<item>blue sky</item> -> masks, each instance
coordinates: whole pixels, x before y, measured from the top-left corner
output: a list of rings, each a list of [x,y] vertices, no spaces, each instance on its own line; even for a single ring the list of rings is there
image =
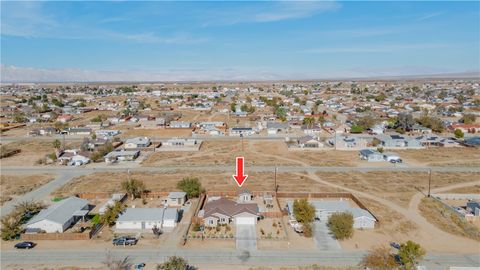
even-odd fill
[[[7,2],[1,1],[1,69],[2,81],[85,81],[110,80],[244,80],[334,78],[470,72],[480,70],[480,2],[397,2],[393,1],[375,2],[322,2],[318,1],[302,2],[274,1],[252,2],[116,2]]]

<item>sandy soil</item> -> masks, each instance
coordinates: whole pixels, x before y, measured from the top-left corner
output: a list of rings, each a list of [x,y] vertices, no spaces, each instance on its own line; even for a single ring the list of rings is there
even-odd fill
[[[480,185],[473,185],[475,186],[465,187],[459,188],[450,190],[446,192],[442,192],[445,193],[453,193],[470,194],[480,194]]]
[[[169,191],[176,190],[176,183],[186,177],[198,177],[202,184],[207,190],[214,191],[236,190],[237,186],[233,180],[230,172],[226,173],[197,173],[193,174],[187,173],[158,173],[134,172],[130,174],[130,178],[144,181],[147,189],[154,191]],[[129,177],[126,173],[115,173],[106,172],[102,173],[95,173],[79,177],[73,180],[66,185],[58,189],[53,196],[66,196],[96,190],[100,190],[104,192],[116,192],[121,191],[121,182]],[[316,192],[329,192],[333,189],[307,178],[300,174],[284,173],[279,173],[277,176],[277,185],[279,185],[279,191]],[[274,181],[274,177],[273,173],[247,173],[249,176],[243,187],[252,191],[260,191],[273,190]]]
[[[401,156],[404,161],[410,164],[414,164],[432,166],[480,166],[480,148],[467,148],[463,147],[455,148],[450,148],[446,149],[437,147],[438,148],[433,148],[418,150],[404,150],[394,151]]]
[[[444,231],[453,234],[465,237],[474,239],[480,242],[480,228],[472,224],[466,223],[461,223],[460,219],[453,213],[448,210],[439,202],[431,198],[423,198],[419,206],[419,209],[421,213],[428,221]],[[458,223],[454,221],[457,219]]]
[[[52,144],[55,139],[50,140],[52,141],[38,140],[32,139],[9,143],[4,145],[7,147],[13,149],[21,149],[20,153],[10,157],[1,159],[1,166],[27,166],[36,165],[36,161],[41,158],[44,158],[48,154],[56,152]],[[67,141],[65,144],[67,149],[74,147],[79,147],[80,142],[71,142]]]
[[[54,179],[54,175],[50,174],[17,174],[15,175],[1,174],[0,179],[1,192],[0,195],[0,205],[3,205],[3,203],[12,199],[17,196],[24,194],[36,188],[45,184]]]
[[[371,230],[355,230],[352,238],[347,240],[339,241],[343,249],[350,250],[367,250],[381,244],[387,244],[392,241],[398,242],[402,242],[413,239],[418,240],[418,231],[415,225],[409,221],[399,213],[386,207],[375,201],[365,198],[359,198],[372,213],[381,221],[375,229]]]
[[[131,126],[130,129],[122,131],[122,132],[119,136],[119,137],[124,138],[134,137],[138,136],[157,137],[186,137],[191,136],[193,130],[189,129],[143,129],[137,128],[139,129],[133,129]]]
[[[222,164],[221,165],[233,163],[235,157],[241,155],[245,157],[246,165],[297,165],[303,162],[315,166],[350,166],[354,165],[354,161],[358,159],[356,152],[346,151],[334,151],[330,150],[320,151],[288,151],[285,143],[281,141],[263,141],[259,142],[251,141],[243,141],[243,151],[241,139],[234,141],[208,141],[204,142],[200,151],[196,153],[170,153],[158,152],[153,154],[141,164],[145,166],[170,165],[178,165],[179,162],[195,165]]]
[[[425,190],[428,186],[428,173],[412,172],[374,172],[362,173],[358,172],[350,173],[329,173],[324,172],[316,174],[324,180],[358,190],[374,194],[390,200],[403,207],[407,208],[410,201],[413,195],[418,192],[418,188]],[[472,181],[472,179],[478,178],[478,174],[472,173],[432,173],[431,184],[431,188],[440,187],[450,184]]]

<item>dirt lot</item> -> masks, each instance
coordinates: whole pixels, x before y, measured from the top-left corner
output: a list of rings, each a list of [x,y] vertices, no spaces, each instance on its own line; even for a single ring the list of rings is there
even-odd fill
[[[135,172],[130,174],[130,178],[144,181],[147,189],[154,191],[171,191],[176,190],[176,183],[186,177],[197,176],[207,190],[214,191],[236,190],[238,188],[233,179],[230,173],[197,173],[193,174],[187,173],[157,173]],[[104,192],[116,192],[121,191],[121,182],[128,177],[127,173],[95,173],[77,178],[54,192],[54,196],[67,196],[85,192],[91,192],[93,186],[95,190],[100,190]],[[298,174],[285,173],[277,174],[277,185],[279,185],[279,191],[294,191],[304,192],[308,191],[317,192],[330,192],[332,189]],[[253,191],[260,191],[273,190],[274,181],[274,177],[273,173],[250,173],[246,183],[241,187]]]
[[[127,138],[139,136],[156,137],[186,137],[191,136],[192,130],[190,129],[137,129],[129,128],[131,129],[123,130],[122,133],[118,136],[122,138]]]
[[[349,250],[357,250],[355,249],[367,250],[373,247],[377,246],[381,243],[387,243],[392,241],[401,242],[413,239],[417,242],[418,232],[416,226],[399,213],[390,209],[375,201],[365,198],[359,198],[372,213],[381,221],[375,229],[371,230],[355,230],[352,238],[347,240],[340,241],[342,248]]]
[[[55,140],[52,137],[51,141],[47,140],[37,140],[33,139],[15,142],[9,143],[3,146],[12,149],[19,149],[22,151],[20,153],[10,157],[1,159],[1,166],[27,166],[36,165],[36,161],[48,154],[55,152],[52,142]],[[77,147],[81,144],[78,142],[66,142],[66,148]]]
[[[480,194],[480,185],[475,185],[473,186],[472,186],[460,188],[449,190],[446,192],[442,192],[445,193],[452,193],[469,194]]]
[[[372,172],[364,173],[357,172],[353,173],[316,173],[323,180],[338,184],[354,189],[367,192],[390,200],[403,207],[407,208],[411,198],[414,194],[418,192],[417,187],[424,191],[428,186],[428,173],[412,172]],[[431,188],[441,187],[450,184],[472,181],[474,179],[478,178],[478,174],[472,173],[432,173],[431,182]]]
[[[404,161],[410,164],[424,165],[431,166],[449,166],[453,167],[458,166],[480,166],[480,148],[467,148],[463,147],[455,148],[435,148],[426,149],[418,150],[406,150],[394,151],[401,156]]]
[[[218,164],[223,165],[233,163],[236,156],[241,155],[245,157],[245,161],[247,165],[297,165],[305,163],[316,166],[351,166],[355,164],[351,160],[357,160],[357,153],[350,151],[333,151],[329,150],[321,151],[288,151],[285,143],[281,141],[263,141],[259,142],[253,141],[244,141],[242,150],[242,143],[240,139],[233,141],[208,141],[204,142],[200,151],[194,154],[190,153],[165,153],[159,152],[155,153],[141,164],[145,166],[170,165],[178,165],[178,161],[184,164],[201,165]]]
[[[29,174],[20,174],[14,175],[2,174],[0,177],[0,184],[1,188],[0,197],[0,205],[10,200],[16,196],[18,196],[28,192],[36,188],[45,184],[54,179],[54,175],[50,174],[37,174],[33,175]]]
[[[421,213],[428,221],[444,231],[457,235],[462,236],[480,241],[480,229],[476,226],[461,219],[455,214],[439,202],[431,198],[423,198],[419,206],[419,208]]]

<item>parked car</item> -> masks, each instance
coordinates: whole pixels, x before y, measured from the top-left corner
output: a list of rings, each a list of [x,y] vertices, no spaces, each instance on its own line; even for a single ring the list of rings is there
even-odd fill
[[[17,249],[29,249],[33,248],[36,244],[32,242],[26,241],[25,242],[17,243],[14,247]]]
[[[390,246],[396,249],[400,249],[400,244],[399,244],[395,242],[390,242]]]
[[[146,264],[144,263],[139,263],[135,265],[134,266],[134,270],[142,270],[144,269]]]
[[[112,243],[117,246],[120,245],[136,245],[138,241],[139,240],[133,237],[119,237],[114,239],[113,239]]]

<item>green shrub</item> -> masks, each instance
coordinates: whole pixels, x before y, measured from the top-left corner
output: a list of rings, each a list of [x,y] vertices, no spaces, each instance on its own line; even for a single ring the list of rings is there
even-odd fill
[[[330,216],[330,217],[328,221],[328,225],[331,231],[336,238],[340,240],[351,238],[353,234],[353,215],[350,213],[335,213]]]

